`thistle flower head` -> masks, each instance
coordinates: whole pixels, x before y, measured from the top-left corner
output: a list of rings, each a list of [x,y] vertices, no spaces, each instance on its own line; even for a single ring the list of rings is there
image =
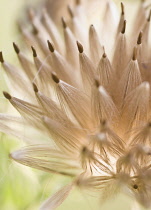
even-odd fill
[[[150,54],[151,46],[149,38],[151,13],[149,9],[149,1],[142,1],[140,5],[132,26],[126,20],[126,8],[121,2],[121,13],[119,17],[116,7],[112,1],[94,1],[78,1],[66,7],[63,0],[60,5],[56,1],[47,1],[40,12],[29,9],[29,21],[20,24],[23,39],[27,44],[26,51],[32,50],[33,61],[29,59],[27,54],[20,49],[15,42],[13,46],[21,66],[20,70],[7,62],[1,52],[0,60],[11,84],[12,95],[3,91],[5,96],[22,117],[1,117],[1,131],[21,137],[21,132],[17,131],[9,126],[8,120],[31,127],[41,132],[44,138],[37,142],[30,140],[30,145],[12,153],[11,158],[22,164],[48,172],[73,177],[73,182],[56,193],[42,205],[40,209],[54,209],[59,206],[75,186],[97,192],[105,200],[111,196],[125,190],[137,200],[143,207],[150,207],[151,185],[151,125],[150,121],[151,113],[151,96],[150,92],[151,74]],[[63,17],[59,17],[58,11],[62,11]],[[102,13],[96,8],[102,9]]]

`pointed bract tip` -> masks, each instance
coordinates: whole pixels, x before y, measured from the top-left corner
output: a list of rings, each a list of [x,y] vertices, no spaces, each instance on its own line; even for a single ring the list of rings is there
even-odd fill
[[[33,57],[37,57],[37,54],[35,49],[32,45],[31,48],[33,53]]]
[[[150,9],[149,15],[147,19],[148,22],[150,22],[151,18],[151,11]]]
[[[60,82],[58,77],[57,77],[56,73],[52,72],[51,74],[52,78],[55,83],[59,83]]]
[[[53,53],[55,49],[54,48],[51,42],[49,40],[47,41],[49,50]]]
[[[137,42],[138,45],[142,44],[142,39],[143,33],[142,30],[139,34]]]
[[[132,58],[133,61],[137,60],[137,48],[135,47],[134,46]]]
[[[105,54],[105,47],[103,45],[103,51]]]
[[[87,147],[85,146],[83,146],[81,150],[81,153],[84,154],[88,151]]]
[[[93,29],[94,27],[94,25],[92,23],[90,26],[90,29]]]
[[[134,184],[133,187],[134,189],[138,189],[138,185],[136,184]]]
[[[67,28],[67,25],[65,20],[63,16],[61,19],[62,23],[64,29]]]
[[[0,55],[0,62],[3,63],[4,63],[3,54],[1,50]]]
[[[39,33],[38,28],[37,28],[33,25],[32,24],[33,29],[32,30],[33,35],[37,35]]]
[[[4,91],[3,90],[3,94],[6,99],[10,100],[11,98],[11,96],[8,92]]]
[[[105,119],[100,119],[99,131],[102,132],[104,132],[104,129],[107,129],[107,120]]]
[[[13,42],[13,46],[16,53],[19,54],[20,51],[19,48],[15,43],[16,42]]]
[[[100,125],[102,126],[106,126],[107,125],[107,121],[105,119],[101,119],[103,120],[100,120]]]
[[[35,83],[33,83],[33,88],[35,93],[39,92],[38,91],[38,89]]]
[[[83,53],[84,50],[82,44],[81,43],[77,41],[77,45],[79,53]]]
[[[94,33],[95,32],[95,28],[93,24],[91,24],[89,28],[89,33]]]
[[[105,52],[104,52],[102,56],[104,58],[108,57],[107,56]]]
[[[124,15],[125,13],[125,11],[123,10],[125,10],[123,2],[121,2],[121,15]]]
[[[98,79],[96,77],[94,82],[96,83],[94,83],[97,88],[99,88],[100,84]]]
[[[123,27],[121,33],[124,34],[126,30],[126,20],[124,20]]]

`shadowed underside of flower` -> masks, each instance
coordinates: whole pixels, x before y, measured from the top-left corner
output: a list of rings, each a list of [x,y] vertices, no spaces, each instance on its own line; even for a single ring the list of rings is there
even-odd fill
[[[119,18],[113,1],[96,1],[84,2],[76,1],[76,3],[67,7],[68,14],[61,19],[62,25],[55,22],[57,18],[44,6],[40,12],[29,9],[29,23],[24,22],[20,24],[20,28],[27,45],[27,50],[31,47],[33,55],[33,62],[28,57],[29,52],[23,53],[14,42],[13,45],[21,66],[20,70],[7,62],[1,52],[0,60],[9,79],[13,95],[17,94],[17,98],[3,91],[5,96],[22,117],[16,117],[0,114],[0,131],[22,138],[22,134],[18,127],[13,125],[32,127],[48,137],[47,143],[42,139],[36,143],[28,138],[22,139],[30,145],[12,153],[11,158],[22,164],[48,172],[73,177],[73,182],[55,194],[42,205],[40,209],[56,209],[68,195],[72,188],[77,186],[81,189],[90,189],[102,195],[102,201],[123,190],[132,195],[145,207],[150,207],[151,187],[151,129],[150,116],[151,96],[150,92],[151,74],[150,53],[151,47],[149,38],[150,18],[149,3],[142,0],[132,26],[128,33],[123,2],[121,5],[121,14]],[[102,9],[102,17],[100,17],[97,8]],[[52,141],[55,143],[52,148]],[[54,4],[54,8],[59,6]],[[26,101],[21,98],[26,97]]]

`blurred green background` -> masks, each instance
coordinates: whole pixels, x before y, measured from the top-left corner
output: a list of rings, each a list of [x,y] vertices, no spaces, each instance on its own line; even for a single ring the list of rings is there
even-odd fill
[[[0,210],[37,210],[43,200],[44,200],[70,181],[69,179],[63,177],[45,173],[37,170],[33,170],[27,167],[15,163],[9,159],[9,153],[20,146],[20,141],[12,138],[12,137],[1,134],[0,137]],[[20,35],[17,30],[16,21],[18,17],[22,16],[24,7],[31,3],[34,4],[35,0],[0,0],[0,50],[2,50],[6,59],[10,61],[15,62],[15,54],[12,45],[13,40],[18,43],[20,39]],[[123,195],[118,196],[117,199],[109,201],[105,204],[99,203],[97,198],[89,196],[89,192],[85,192],[75,189],[67,199],[57,210],[119,210],[130,210],[132,201],[127,197]],[[1,91],[7,88],[4,81],[1,66],[0,68],[0,94],[1,98],[0,107],[1,112],[5,112],[7,108],[6,104],[6,100],[2,96]],[[134,210],[136,210],[134,206]]]

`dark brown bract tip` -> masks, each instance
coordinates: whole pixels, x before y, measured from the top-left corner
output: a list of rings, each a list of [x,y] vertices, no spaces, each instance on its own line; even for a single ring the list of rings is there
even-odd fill
[[[65,19],[63,17],[61,18],[62,24],[64,29],[68,27],[67,26]]]
[[[33,53],[33,57],[37,57],[37,54],[35,49],[32,45],[31,48]]]
[[[13,46],[16,53],[19,54],[20,51],[19,48],[15,43],[16,42],[13,42]]]
[[[93,32],[95,29],[93,24],[91,24],[89,28],[89,32],[93,33]]]
[[[138,189],[138,185],[136,184],[134,184],[133,187],[134,189]]]
[[[85,154],[88,150],[86,146],[83,146],[81,150],[82,154]]]
[[[49,50],[53,53],[55,50],[51,42],[49,40],[47,41]]]
[[[52,72],[51,74],[52,78],[55,83],[59,83],[60,81],[56,74],[57,73]]]
[[[142,39],[143,33],[142,30],[139,34],[137,42],[138,45],[142,44]]]
[[[3,63],[4,63],[3,54],[1,50],[0,55],[0,62]]]
[[[38,89],[35,83],[33,83],[33,88],[35,93],[39,92],[38,91]]]
[[[108,57],[107,56],[105,52],[104,52],[102,56],[104,58]]]
[[[133,61],[137,60],[137,49],[138,48],[134,47],[132,58]]]
[[[100,122],[100,132],[104,132],[107,128],[107,121],[105,119],[101,119]]]
[[[96,83],[94,83],[97,88],[99,88],[100,84],[99,80],[96,78],[95,78],[94,82]]]
[[[90,28],[93,29],[94,27],[93,23],[92,25],[91,23]]]
[[[107,123],[105,119],[101,121],[101,125],[105,126]]]
[[[124,34],[126,30],[126,20],[124,20],[123,27],[121,33]]]
[[[8,92],[4,91],[3,90],[3,94],[6,99],[10,100],[11,98],[11,96]]]
[[[77,45],[79,53],[83,53],[84,50],[83,47],[80,42],[77,41]]]
[[[33,26],[32,31],[33,35],[37,35],[39,32],[37,28],[32,24],[32,28]]]
[[[151,18],[151,11],[150,9],[149,15],[147,19],[148,22],[150,22]]]
[[[125,11],[123,10],[125,10],[123,2],[121,2],[121,15],[124,15],[125,13]]]

